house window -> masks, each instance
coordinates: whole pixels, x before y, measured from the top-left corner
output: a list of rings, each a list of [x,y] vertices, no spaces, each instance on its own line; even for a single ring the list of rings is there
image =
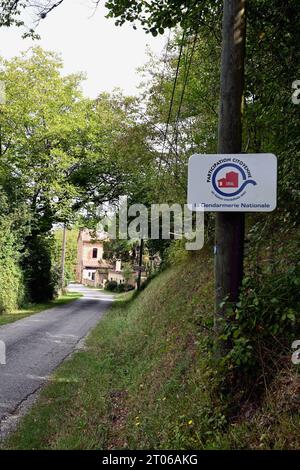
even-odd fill
[[[95,273],[92,273],[92,274],[91,278],[93,282],[95,279]]]
[[[92,258],[96,259],[97,258],[98,250],[97,248],[93,248],[92,254]]]

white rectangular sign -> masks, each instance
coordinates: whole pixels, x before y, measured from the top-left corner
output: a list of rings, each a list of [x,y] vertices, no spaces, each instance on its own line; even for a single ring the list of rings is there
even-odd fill
[[[276,208],[277,194],[277,159],[275,155],[271,154],[222,154],[206,155],[197,154],[190,157],[188,171],[188,204],[192,206],[193,210],[217,212],[268,212],[272,211]]]

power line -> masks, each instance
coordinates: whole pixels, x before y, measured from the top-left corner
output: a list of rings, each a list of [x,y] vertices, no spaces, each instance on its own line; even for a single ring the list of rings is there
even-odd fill
[[[186,69],[185,70],[185,76],[181,94],[178,111],[177,113],[175,127],[175,148],[177,152],[178,129],[178,126],[182,107],[186,88],[189,76],[191,66],[198,36],[198,27],[195,33],[192,47],[191,52]]]
[[[171,99],[169,107],[167,122],[165,131],[163,145],[161,153],[161,160],[163,155],[163,154],[167,137],[172,111],[174,101],[176,86],[179,74],[180,65],[184,44],[185,35],[186,31],[184,29],[183,32],[181,40],[180,49],[178,58],[177,63],[175,78],[173,84]]]
[[[165,71],[165,67],[167,62],[169,45],[170,43],[171,34],[171,30],[169,30],[168,39],[167,38],[166,49],[165,54],[163,62],[163,67],[160,82],[158,97],[160,95],[162,91],[163,83],[165,77],[164,73]]]

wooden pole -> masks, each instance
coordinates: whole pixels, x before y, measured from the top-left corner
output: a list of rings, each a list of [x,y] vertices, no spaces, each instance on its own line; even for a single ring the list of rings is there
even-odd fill
[[[218,152],[223,154],[238,153],[242,152],[242,114],[244,78],[245,41],[246,33],[246,0],[224,0],[223,5],[222,46],[221,71],[221,82],[218,139]],[[231,304],[237,301],[243,273],[244,226],[245,218],[243,213],[217,213],[216,218],[215,264],[216,298],[216,312],[215,321],[216,333],[220,332],[221,325],[219,320],[224,318],[226,305],[220,305],[226,298]]]
[[[64,224],[63,229],[62,251],[61,260],[61,292],[63,292],[65,287],[64,283],[65,277],[65,264],[66,246],[66,241],[67,233],[66,224]]]
[[[140,245],[139,260],[139,267],[137,283],[137,290],[140,290],[141,286],[141,273],[143,261],[143,253],[144,241],[141,237]]]

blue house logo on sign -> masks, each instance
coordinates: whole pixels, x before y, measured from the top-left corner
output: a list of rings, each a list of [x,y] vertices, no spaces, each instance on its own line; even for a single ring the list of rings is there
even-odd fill
[[[208,176],[207,181],[211,183],[213,190],[220,196],[228,198],[245,195],[245,188],[249,185],[257,186],[257,182],[253,179],[248,166],[243,162],[237,163],[238,159],[233,159],[232,162],[222,164],[218,165],[216,169],[210,169]]]

